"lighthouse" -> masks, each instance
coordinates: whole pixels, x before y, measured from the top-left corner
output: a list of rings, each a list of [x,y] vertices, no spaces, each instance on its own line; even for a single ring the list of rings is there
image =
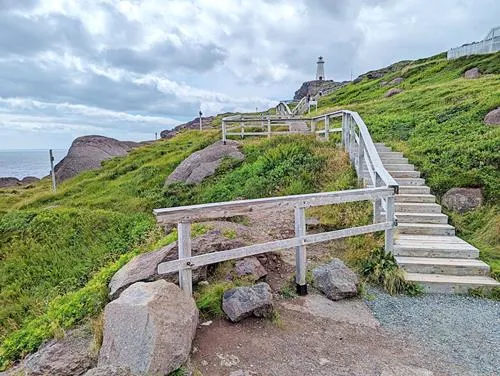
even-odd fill
[[[324,80],[325,76],[324,75],[324,63],[323,58],[321,55],[318,59],[317,63],[317,67],[316,80],[320,80],[320,81]]]

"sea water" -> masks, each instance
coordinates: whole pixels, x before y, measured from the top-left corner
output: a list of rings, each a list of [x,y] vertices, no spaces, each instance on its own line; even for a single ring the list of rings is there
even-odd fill
[[[50,174],[50,167],[49,150],[32,150],[0,150],[0,177],[15,177],[20,179],[27,176],[33,176],[41,178]],[[54,160],[54,164],[58,163],[66,154],[68,150],[59,149],[53,150]]]

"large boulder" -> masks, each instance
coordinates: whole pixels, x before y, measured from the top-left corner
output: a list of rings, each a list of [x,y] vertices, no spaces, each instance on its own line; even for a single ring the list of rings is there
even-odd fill
[[[122,368],[110,365],[106,366],[98,367],[92,369],[87,372],[84,376],[132,376],[132,373],[127,369]]]
[[[442,205],[448,209],[462,213],[472,210],[478,207],[482,204],[483,200],[483,196],[480,188],[452,188],[446,192],[443,196],[441,200]]]
[[[97,169],[101,167],[101,162],[113,157],[126,155],[133,148],[142,145],[139,143],[124,141],[119,141],[115,139],[96,135],[77,137],[73,142],[67,154],[55,167],[55,176],[58,181],[62,181],[72,177],[83,171]]]
[[[251,276],[254,280],[258,280],[266,276],[267,272],[261,263],[256,257],[252,256],[236,261],[234,270],[237,276],[241,277],[244,276]]]
[[[464,78],[469,79],[475,79],[480,77],[481,75],[479,68],[475,67],[477,68],[468,69],[470,70],[465,71],[464,76]]]
[[[497,108],[492,110],[486,115],[484,119],[484,123],[488,125],[500,125],[500,107]]]
[[[79,328],[68,332],[64,338],[52,340],[43,345],[37,352],[27,357],[24,363],[25,374],[29,376],[51,376],[55,375],[62,376],[76,376],[83,375],[91,368],[95,366],[96,360],[92,352],[93,336],[89,329],[83,328]]]
[[[253,286],[247,287],[237,287],[224,292],[222,306],[224,312],[232,322],[237,322],[252,315],[259,317],[266,317],[270,316],[273,310],[272,294],[270,286],[266,283],[262,282]]]
[[[120,297],[107,305],[104,312],[104,325],[103,342],[99,356],[98,367],[113,366],[128,369],[135,375],[167,375],[178,368],[188,359],[198,323],[198,310],[193,298],[187,295],[177,286],[162,279],[151,283],[137,282],[121,293]]]
[[[38,182],[40,179],[36,177],[32,176],[27,176],[21,179],[21,183],[22,185],[26,185]]]
[[[346,298],[357,296],[357,290],[359,283],[357,275],[353,272],[339,259],[333,259],[329,264],[323,265],[313,269],[313,276],[314,286],[332,300],[340,300]]]
[[[389,90],[384,94],[384,97],[391,97],[400,93],[404,91],[403,90],[398,88],[393,88]]]
[[[294,99],[296,101],[298,101],[304,97],[309,96],[314,96],[318,94],[325,95],[333,92],[341,88],[350,82],[349,81],[337,82],[333,80],[314,80],[304,82],[299,89],[295,92]]]
[[[117,272],[112,278],[109,284],[109,293],[110,299],[115,299],[119,296],[121,292],[134,283],[141,281],[152,281],[160,279],[164,279],[173,283],[178,283],[178,272],[160,276],[157,272],[157,267],[159,263],[176,260],[178,259],[178,244],[176,242],[155,251],[139,255],[134,258]],[[226,238],[219,229],[214,229],[192,240],[192,256],[236,248],[245,245],[240,240]],[[208,266],[203,266],[193,269],[193,282],[196,283],[207,278],[207,274]]]
[[[17,186],[21,184],[21,182],[18,178],[12,177],[0,177],[0,188],[4,188],[13,187]]]
[[[166,185],[178,182],[190,184],[197,184],[207,177],[213,175],[224,158],[231,157],[239,160],[243,160],[244,156],[239,150],[240,145],[237,141],[228,140],[225,145],[220,141],[192,154],[181,163],[170,175],[166,180]]]
[[[404,78],[400,77],[396,77],[398,78],[395,78],[388,83],[388,85],[392,86],[393,85],[397,85],[403,82],[404,80]]]

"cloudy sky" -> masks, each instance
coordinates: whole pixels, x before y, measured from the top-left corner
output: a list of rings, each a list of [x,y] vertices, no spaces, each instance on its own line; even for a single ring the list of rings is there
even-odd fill
[[[499,20],[500,0],[207,0],[193,1],[163,0],[0,0],[0,149],[25,148],[67,148],[75,137],[86,134],[100,134],[127,140],[153,139],[155,133],[195,117],[200,107],[206,115],[227,111],[265,109],[283,99],[291,98],[302,82],[314,78],[316,57],[324,55],[326,79],[343,80],[399,60],[429,56],[469,41],[480,40]]]

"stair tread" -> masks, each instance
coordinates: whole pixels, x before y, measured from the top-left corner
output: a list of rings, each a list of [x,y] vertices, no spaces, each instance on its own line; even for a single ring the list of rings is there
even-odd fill
[[[490,277],[484,276],[466,276],[452,275],[438,274],[416,273],[405,273],[406,277],[406,280],[415,282],[426,283],[451,283],[459,285],[480,285],[489,286],[493,287],[500,286],[500,282]]]
[[[429,213],[411,212],[395,212],[396,217],[398,215],[412,216],[411,215],[415,216],[434,217],[438,217],[447,216],[446,214],[440,213]],[[382,213],[385,214],[385,212]]]
[[[448,224],[430,223],[414,223],[398,222],[398,227],[418,227],[433,228],[454,229],[454,226]]]
[[[409,256],[396,256],[395,258],[398,264],[416,264],[453,266],[462,266],[469,267],[473,266],[478,267],[482,267],[489,270],[489,266],[481,260],[474,259],[454,258],[415,257]]]
[[[430,235],[408,234],[398,234],[397,240],[413,241],[419,243],[425,242],[440,243],[449,243],[470,244],[460,238],[456,236],[448,236]]]
[[[477,248],[467,243],[464,244],[460,243],[427,243],[404,241],[395,241],[395,248],[400,249],[432,249],[441,250],[439,249],[446,250],[446,249],[453,250],[477,250]]]

